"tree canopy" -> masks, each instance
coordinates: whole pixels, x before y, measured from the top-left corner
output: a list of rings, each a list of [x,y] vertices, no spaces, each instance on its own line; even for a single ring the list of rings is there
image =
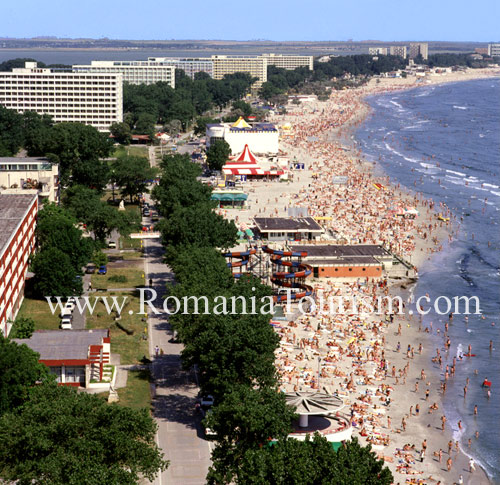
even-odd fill
[[[111,139],[104,133],[99,132],[96,128],[78,123],[60,123],[53,126],[49,132],[44,149],[45,153],[50,155],[51,161],[59,163],[60,172],[63,183],[80,184],[100,190],[106,185],[109,179],[109,173],[107,163],[102,159],[109,156],[112,145]]]
[[[224,140],[215,140],[206,151],[207,158],[207,162],[210,168],[213,170],[221,171],[222,167],[226,163],[228,159],[231,154],[231,149],[228,143]]]
[[[28,396],[30,388],[38,382],[48,378],[49,374],[48,368],[44,365],[38,362],[39,354],[33,351],[25,345],[20,345],[0,335],[0,416],[10,411],[23,404]],[[19,336],[12,336],[12,338],[22,338]]]
[[[157,170],[151,167],[148,160],[146,158],[134,156],[121,156],[114,161],[111,168],[113,181],[121,188],[121,195],[130,197],[130,202],[133,203],[133,197],[140,193],[145,193],[149,191],[147,187],[150,180],[155,178]]]
[[[393,476],[382,460],[378,459],[370,447],[361,447],[356,438],[347,442],[335,452],[325,437],[317,434],[303,442],[292,438],[279,440],[271,446],[256,447],[248,448],[236,464],[232,464],[222,455],[217,457],[208,475],[208,483],[212,485],[232,483],[243,485],[249,483],[257,485],[331,485],[389,485],[393,483]]]
[[[100,397],[84,393],[79,393],[71,388],[52,385],[42,385],[31,389],[25,402],[0,419],[0,466],[3,480],[29,484],[76,485],[84,484],[135,485],[143,477],[153,480],[157,473],[168,466],[155,442],[156,425],[147,410],[138,410],[107,403]]]

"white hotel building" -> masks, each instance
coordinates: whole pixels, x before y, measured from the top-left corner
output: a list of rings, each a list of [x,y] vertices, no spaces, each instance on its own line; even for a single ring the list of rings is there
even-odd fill
[[[121,74],[124,82],[132,84],[153,84],[159,82],[165,82],[175,89],[175,64],[165,62],[161,60],[152,60],[148,59],[147,61],[91,61],[91,65],[73,65],[73,72],[100,73],[108,73]]]
[[[0,104],[17,112],[34,111],[40,114],[46,114],[51,116],[54,122],[76,122],[94,126],[102,131],[106,131],[112,123],[123,121],[123,104],[122,75],[118,73],[91,73],[59,71],[43,68],[38,68],[36,62],[25,62],[25,68],[17,68],[10,72],[0,72]]]

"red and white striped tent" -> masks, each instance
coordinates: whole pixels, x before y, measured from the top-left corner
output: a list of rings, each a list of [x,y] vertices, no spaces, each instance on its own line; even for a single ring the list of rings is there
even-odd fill
[[[283,169],[267,170],[261,166],[258,160],[249,149],[248,145],[245,145],[244,150],[236,157],[225,164],[222,168],[224,175],[244,175],[267,176],[278,176],[284,174]]]

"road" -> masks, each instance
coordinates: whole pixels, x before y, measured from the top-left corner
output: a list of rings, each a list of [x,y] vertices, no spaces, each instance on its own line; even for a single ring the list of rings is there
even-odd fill
[[[153,413],[158,426],[158,443],[171,466],[155,480],[154,485],[195,485],[204,484],[210,461],[210,442],[205,440],[199,418],[193,414],[198,390],[193,372],[181,370],[180,353],[183,345],[170,342],[172,332],[166,314],[156,315],[151,311],[148,316],[149,348],[152,362],[152,373],[156,386],[156,396],[153,400]],[[157,293],[155,307],[164,314],[162,297],[165,293],[165,283],[173,281],[174,276],[169,267],[163,263],[163,247],[158,239],[144,239],[146,281],[152,280],[152,287]],[[163,355],[155,356],[155,346],[163,350]]]

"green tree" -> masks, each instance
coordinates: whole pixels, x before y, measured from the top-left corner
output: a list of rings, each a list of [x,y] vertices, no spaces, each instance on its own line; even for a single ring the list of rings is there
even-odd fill
[[[170,121],[164,126],[164,130],[171,136],[175,136],[179,134],[182,130],[182,123],[179,119],[174,119]]]
[[[37,240],[39,248],[43,251],[52,248],[57,248],[69,257],[73,267],[77,274],[80,273],[81,269],[89,260],[94,249],[92,241],[83,237],[82,231],[76,227],[76,220],[69,211],[62,207],[53,204],[47,204],[39,211],[37,227]]]
[[[250,116],[252,113],[252,109],[251,105],[241,100],[238,100],[233,102],[232,106],[233,110],[241,110],[243,114],[244,117]]]
[[[159,184],[155,186],[152,192],[153,198],[157,201],[159,208],[159,212],[164,216],[169,216],[178,207],[186,207],[203,203],[208,203],[210,200],[211,188],[197,180],[202,171],[200,166],[191,162],[188,154],[165,155],[160,165],[160,180]]]
[[[27,111],[22,114],[22,123],[24,136],[24,140],[23,144],[29,156],[40,156],[45,155],[45,148],[46,142],[53,124],[50,116],[45,114],[41,115],[35,112]]]
[[[14,156],[22,146],[24,139],[22,120],[22,116],[13,110],[8,109],[0,105],[0,156]]]
[[[147,135],[152,139],[154,138],[155,130],[156,117],[152,114],[148,113],[140,113],[135,124],[134,128],[134,132],[138,134]]]
[[[228,248],[235,245],[237,238],[237,229],[233,222],[225,219],[214,212],[212,204],[207,203],[202,205],[186,207],[176,207],[168,219],[161,221],[160,228],[165,244],[178,247],[183,246],[211,247]]]
[[[196,123],[194,127],[194,134],[200,136],[204,136],[206,132],[206,128],[207,124],[214,124],[218,123],[218,121],[212,118],[208,117],[201,117],[197,118]]]
[[[66,190],[65,196],[63,199],[63,203],[74,217],[79,221],[87,225],[87,230],[94,233],[94,239],[102,242],[116,229],[123,235],[127,235],[138,225],[139,221],[138,217],[131,212],[122,212],[102,201],[96,191],[82,185],[76,186],[76,185]]]
[[[38,252],[33,259],[32,269],[35,274],[34,279],[34,290],[38,297],[43,298],[47,296],[60,296],[81,295],[82,291],[82,280],[79,273],[75,269],[69,256],[56,247],[52,247]]]
[[[25,404],[0,419],[0,465],[3,480],[29,484],[76,485],[84,484],[136,485],[143,477],[152,481],[159,471],[165,469],[168,465],[155,442],[156,425],[146,409],[136,410],[114,404],[109,406],[102,398],[84,393],[80,394],[70,388],[52,385],[44,385],[33,388]]]
[[[384,462],[378,459],[369,446],[361,447],[356,438],[347,442],[338,450],[334,452],[331,443],[317,433],[312,438],[308,438],[304,441],[299,441],[292,438],[279,440],[274,446],[270,446],[247,448],[239,462],[235,466],[228,462],[223,455],[217,458],[207,478],[208,484],[219,484],[230,483],[228,478],[232,478],[231,483],[240,484],[271,485],[285,484],[290,485],[313,485],[322,484],[351,485],[391,485],[394,479],[389,469],[384,466]]]
[[[231,155],[231,149],[228,143],[224,140],[215,140],[210,146],[207,150],[206,154],[207,156],[207,162],[209,166],[212,170],[221,170],[223,165],[227,162],[229,155]]]
[[[123,145],[129,145],[131,141],[131,128],[127,123],[123,122],[113,123],[110,127],[110,131],[114,138],[114,141]]]
[[[108,262],[108,256],[100,250],[95,252],[92,259],[95,266],[98,268],[101,266],[106,265]]]
[[[18,317],[15,321],[13,326],[9,334],[9,338],[25,339],[29,339],[32,335],[35,329],[35,323],[33,319],[28,317]]]
[[[146,158],[134,156],[120,156],[112,165],[113,178],[115,182],[121,189],[122,196],[129,196],[131,204],[133,201],[133,197],[140,193],[149,192],[147,187],[150,180],[155,178],[156,174],[156,169],[151,167],[148,160]]]
[[[49,370],[45,365],[38,362],[39,354],[33,351],[25,345],[20,345],[5,338],[0,335],[0,415],[10,411],[18,406],[22,405],[28,396],[29,389],[37,383],[49,377]]]
[[[80,184],[100,190],[105,187],[109,179],[108,164],[102,159],[109,156],[113,142],[106,134],[100,132],[94,127],[77,123],[58,123],[51,128],[45,147],[45,152],[50,155],[51,160],[59,163],[61,176],[63,184]]]

